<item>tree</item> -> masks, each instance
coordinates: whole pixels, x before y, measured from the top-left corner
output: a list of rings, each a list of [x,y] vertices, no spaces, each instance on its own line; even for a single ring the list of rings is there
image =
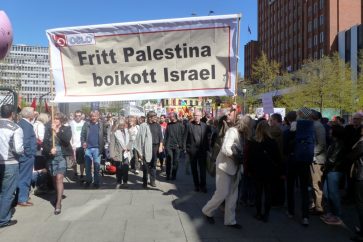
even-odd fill
[[[345,62],[339,58],[338,54],[334,54],[331,56],[326,56],[317,60],[308,60],[299,71],[293,74],[291,78],[294,84],[294,86],[289,93],[281,97],[278,102],[288,108],[295,109],[304,106],[313,108],[317,108],[322,112],[323,108],[334,108],[339,109],[342,114],[342,110],[350,112],[354,110],[354,98],[352,98],[353,90],[350,67]]]
[[[269,60],[264,52],[262,52],[261,57],[253,64],[252,69],[252,80],[256,85],[255,89],[258,94],[272,91],[276,91],[279,88],[277,84],[276,79],[280,74],[280,64],[273,60]]]

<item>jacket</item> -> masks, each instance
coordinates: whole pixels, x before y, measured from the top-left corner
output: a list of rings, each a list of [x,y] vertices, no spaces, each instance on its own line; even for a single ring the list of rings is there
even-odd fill
[[[164,146],[168,149],[174,149],[178,148],[182,149],[183,147],[184,127],[181,122],[172,122],[168,124],[165,131],[164,140]]]
[[[234,127],[228,129],[224,137],[223,143],[219,153],[216,160],[216,167],[223,171],[229,175],[235,175],[240,165],[236,164],[236,163],[232,157],[233,155],[232,146],[235,145],[243,152],[243,144],[241,144],[238,130]]]
[[[251,141],[249,145],[249,152],[248,167],[249,171],[254,177],[259,178],[271,178],[279,176],[283,174],[283,171],[281,155],[278,146],[277,142],[273,139],[267,138],[261,142]]]
[[[73,154],[73,149],[70,142],[72,137],[72,134],[71,127],[62,125],[59,130],[59,131],[55,136],[55,145],[59,145],[61,147],[61,151],[63,156],[72,156]],[[53,146],[52,130],[51,126],[51,122],[50,122],[46,125],[43,143],[43,155],[48,156],[52,156],[50,152]]]
[[[344,163],[345,159],[344,146],[343,140],[334,140],[329,147],[327,151],[327,160],[326,160],[324,172],[327,173],[332,171],[339,172],[344,172]]]
[[[186,151],[190,154],[194,154],[206,155],[206,153],[209,149],[208,134],[208,129],[206,124],[202,122],[201,121],[199,125],[194,122],[190,123],[187,123],[184,136],[184,142],[183,146]],[[198,147],[196,144],[196,139],[195,135],[197,131],[196,130],[197,126],[201,125],[201,143]]]
[[[17,164],[19,157],[24,151],[23,144],[23,131],[17,124],[12,121],[8,119],[0,119],[0,164]]]
[[[314,121],[315,138],[314,155],[314,162],[317,164],[324,164],[326,160],[326,132],[324,127],[321,123],[320,121]]]
[[[143,156],[145,160],[145,162],[150,163],[152,158],[152,135],[148,124],[147,123],[143,123],[139,126],[139,130],[136,137],[135,144],[135,148],[139,155]]]
[[[104,126],[102,122],[98,122],[99,126],[99,130],[98,134],[99,140],[98,138],[99,150],[99,154],[103,154],[104,150],[105,143],[107,139],[107,131]],[[81,143],[82,145],[87,142],[89,133],[90,126],[90,122],[87,122],[83,125],[81,133]]]
[[[31,157],[35,157],[37,150],[37,145],[36,136],[33,127],[33,125],[23,118],[18,122],[18,125],[22,128],[23,132],[23,140],[24,152],[21,156],[19,162],[24,161]]]

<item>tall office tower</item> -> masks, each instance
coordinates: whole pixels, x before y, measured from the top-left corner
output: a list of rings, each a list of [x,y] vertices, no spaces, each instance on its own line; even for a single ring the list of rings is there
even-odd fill
[[[335,51],[338,51],[338,33],[362,22],[362,0],[258,0],[258,41],[263,52],[267,55],[269,59],[273,59],[280,63],[283,70],[294,71],[300,68],[304,60],[311,58],[316,59]]]

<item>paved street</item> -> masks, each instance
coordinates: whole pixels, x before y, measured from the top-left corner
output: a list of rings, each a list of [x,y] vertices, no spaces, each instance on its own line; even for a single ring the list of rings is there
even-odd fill
[[[165,182],[164,177],[159,177],[158,188],[145,190],[141,188],[141,176],[130,175],[130,185],[127,190],[115,189],[115,178],[111,176],[104,176],[102,188],[98,190],[85,190],[73,182],[65,181],[65,193],[66,197],[63,201],[62,213],[57,216],[53,215],[53,208],[50,203],[52,196],[38,197],[32,195],[33,207],[25,208],[17,208],[14,218],[18,220],[18,224],[4,229],[0,229],[0,242],[27,241],[40,241],[49,242],[56,241],[99,242],[108,241],[141,242],[195,242],[199,241],[208,242],[248,242],[261,242],[318,241],[341,242],[348,241],[352,233],[348,227],[352,228],[356,222],[355,212],[352,206],[344,206],[344,218],[348,226],[328,226],[322,223],[318,217],[312,217],[309,228],[305,228],[300,225],[300,218],[290,219],[286,217],[284,208],[272,209],[269,223],[263,223],[254,219],[254,208],[240,208],[238,212],[238,220],[243,226],[242,230],[225,227],[223,223],[223,214],[220,210],[216,214],[216,225],[208,225],[201,215],[201,208],[211,196],[213,191],[213,179],[209,178],[209,194],[193,192],[192,175],[186,175],[183,163],[180,167],[177,182]]]

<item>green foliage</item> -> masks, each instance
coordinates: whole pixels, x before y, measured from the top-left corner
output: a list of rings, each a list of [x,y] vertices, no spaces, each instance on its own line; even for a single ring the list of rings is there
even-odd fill
[[[354,95],[350,69],[348,65],[341,60],[337,54],[330,56],[326,56],[317,60],[308,60],[301,69],[294,73],[291,77],[293,87],[289,93],[281,97],[277,101],[278,105],[286,107],[289,109],[295,109],[303,106],[317,108],[322,112],[323,108],[336,108],[342,111],[352,112],[355,108],[354,101]]]

